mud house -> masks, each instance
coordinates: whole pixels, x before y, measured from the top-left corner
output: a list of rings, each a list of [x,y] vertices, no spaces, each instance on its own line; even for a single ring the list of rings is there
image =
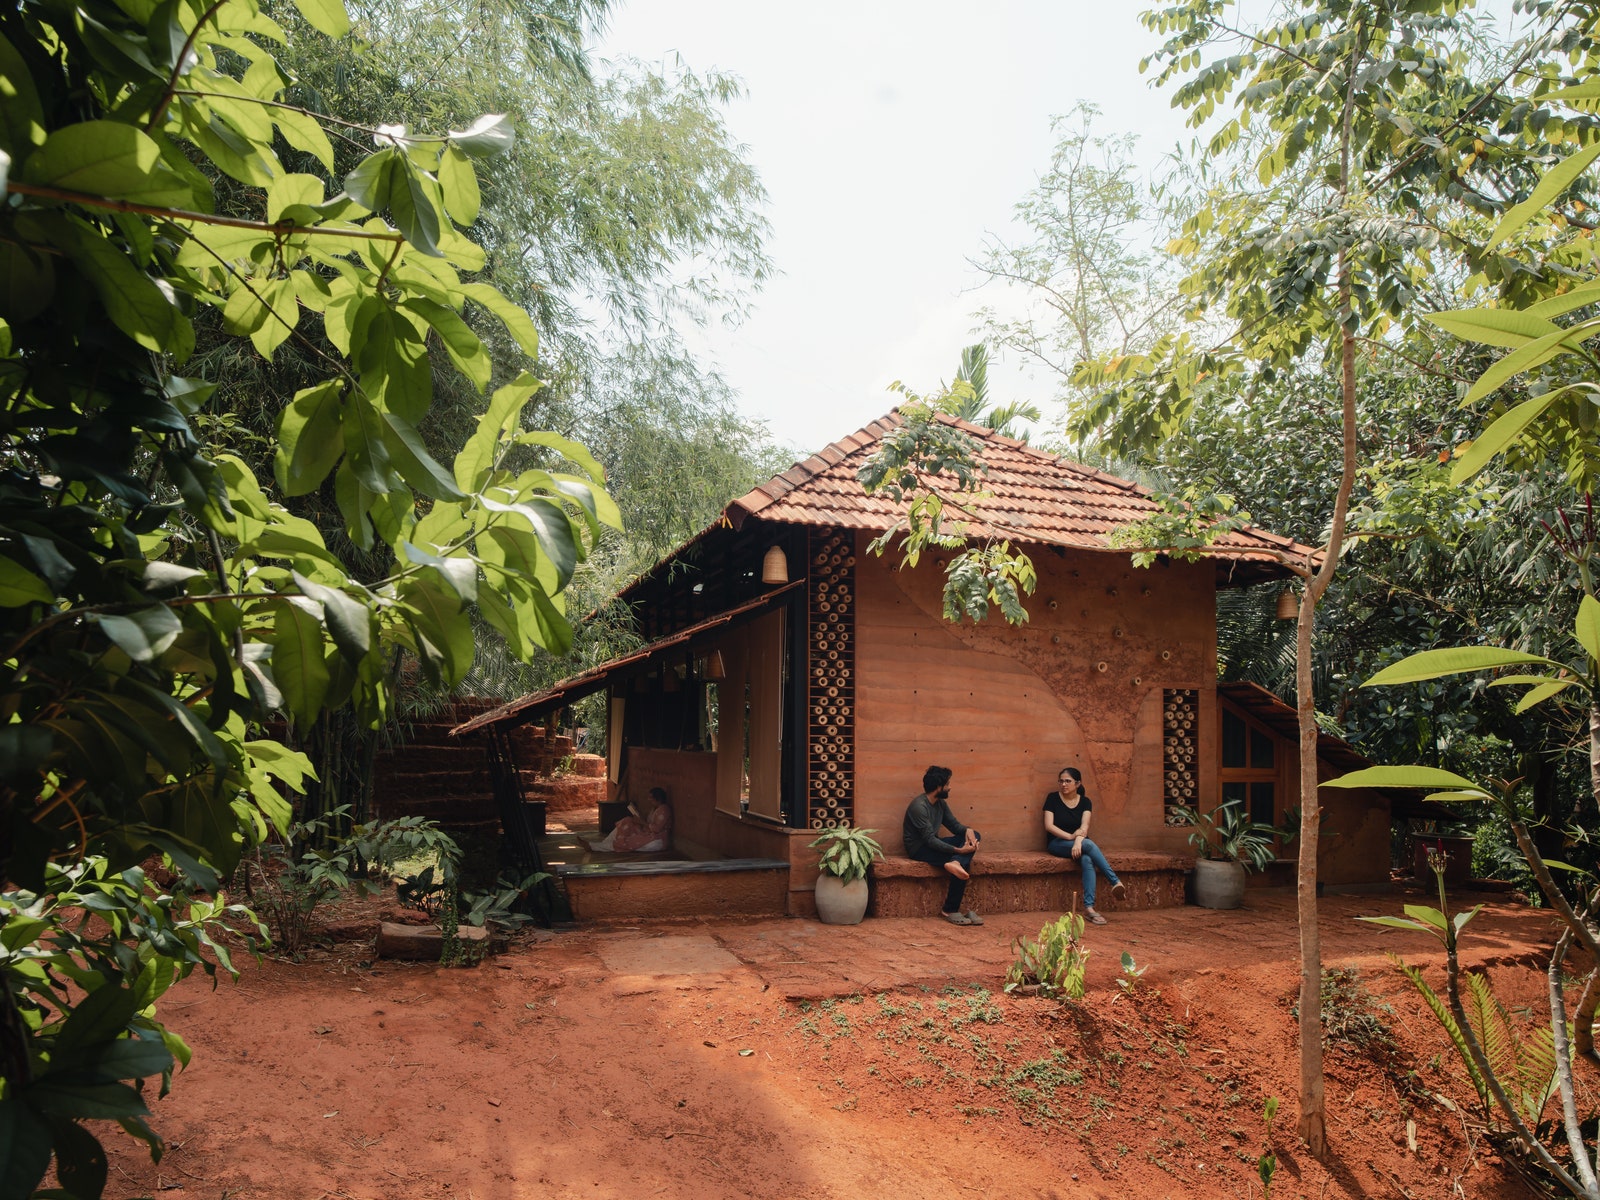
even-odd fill
[[[892,412],[728,504],[720,519],[624,590],[646,644],[640,650],[459,725],[455,735],[488,738],[508,833],[521,800],[510,732],[598,691],[608,694],[607,771],[613,796],[631,799],[660,784],[675,798],[678,844],[692,863],[566,868],[570,889],[609,888],[607,901],[589,897],[589,916],[650,877],[651,903],[724,910],[733,903],[808,912],[816,859],[804,848],[818,831],[846,824],[878,830],[891,856],[899,851],[902,812],[930,762],[954,768],[952,803],[985,837],[974,901],[998,908],[1058,908],[1075,879],[1067,866],[1042,854],[1041,802],[1063,764],[1079,765],[1095,805],[1095,836],[1133,886],[1133,905],[1179,904],[1190,851],[1172,809],[1240,797],[1260,819],[1278,820],[1298,803],[1294,734],[1272,696],[1217,686],[1216,591],[1288,576],[1279,555],[1307,549],[1257,528],[1228,533],[1209,559],[1137,568],[1107,541],[1110,532],[1153,511],[1146,489],[962,422],[952,422],[979,441],[986,474],[981,511],[1015,538],[1020,530],[1039,574],[1027,624],[948,622],[941,617],[942,562],[903,569],[896,554],[870,555],[866,544],[898,517],[895,503],[864,491],[856,473],[901,419]],[[1324,852],[1326,876],[1350,884],[1387,880],[1389,797],[1331,792],[1322,800],[1336,833]],[[943,891],[933,869],[893,858],[876,872],[877,912],[931,912]]]

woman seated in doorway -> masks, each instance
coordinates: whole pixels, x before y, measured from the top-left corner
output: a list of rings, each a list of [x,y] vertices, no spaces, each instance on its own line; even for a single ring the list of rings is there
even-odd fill
[[[645,802],[630,815],[621,818],[606,838],[587,843],[591,850],[609,852],[659,852],[668,849],[671,843],[673,820],[673,811],[665,789],[655,787],[650,789]]]
[[[1080,864],[1086,915],[1091,924],[1106,925],[1106,919],[1095,910],[1097,872],[1105,874],[1118,898],[1125,897],[1125,888],[1096,844],[1088,839],[1093,806],[1083,789],[1080,770],[1067,766],[1058,775],[1058,790],[1047,795],[1044,804],[1044,826],[1048,839],[1048,850],[1054,856],[1076,859]]]

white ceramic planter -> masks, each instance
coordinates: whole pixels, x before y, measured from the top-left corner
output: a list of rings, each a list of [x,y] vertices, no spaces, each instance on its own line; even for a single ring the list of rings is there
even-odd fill
[[[1202,858],[1197,860],[1195,870],[1195,900],[1197,905],[1213,909],[1230,909],[1240,907],[1245,889],[1245,870],[1238,862],[1210,860]]]
[[[833,875],[821,874],[817,879],[815,897],[818,916],[823,923],[839,925],[859,924],[863,919],[867,908],[869,894],[867,882],[864,878],[848,883]]]

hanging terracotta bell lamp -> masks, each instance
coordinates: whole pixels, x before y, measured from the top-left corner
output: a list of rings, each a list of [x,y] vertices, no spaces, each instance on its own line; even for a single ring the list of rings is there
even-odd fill
[[[1276,609],[1276,617],[1280,620],[1297,619],[1299,610],[1299,599],[1293,588],[1285,587],[1278,595]]]
[[[771,585],[789,583],[786,554],[781,547],[774,545],[764,555],[762,567],[762,583]]]

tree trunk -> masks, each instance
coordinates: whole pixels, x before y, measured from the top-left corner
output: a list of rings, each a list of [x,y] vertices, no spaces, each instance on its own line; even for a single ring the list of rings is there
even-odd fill
[[[1590,761],[1591,793],[1596,803],[1597,809],[1600,809],[1600,698],[1591,704],[1589,715],[1589,753]],[[1591,688],[1593,689],[1598,676],[1592,670],[1591,675]],[[1598,694],[1592,689],[1591,696]]]
[[[1299,1037],[1301,1081],[1299,1132],[1313,1155],[1321,1159],[1326,1150],[1325,1102],[1322,1057],[1320,977],[1320,937],[1316,889],[1320,815],[1318,784],[1317,730],[1312,679],[1311,645],[1317,595],[1309,585],[1302,596],[1298,621],[1296,682],[1300,741],[1300,783],[1301,815],[1298,842],[1298,923],[1300,939],[1301,975],[1299,1006]]]
[[[1342,552],[1346,520],[1356,472],[1356,388],[1351,275],[1347,250],[1340,250],[1338,266],[1342,427],[1342,469],[1324,558],[1307,581],[1301,601],[1297,631],[1297,705],[1299,726],[1301,827],[1299,837],[1297,910],[1301,947],[1300,1020],[1301,1109],[1297,1130],[1312,1154],[1320,1159],[1326,1152],[1326,1116],[1323,1073],[1320,988],[1321,968],[1317,894],[1320,811],[1317,738],[1311,655],[1316,607],[1331,581]],[[1346,111],[1346,148],[1348,144],[1350,112]]]

